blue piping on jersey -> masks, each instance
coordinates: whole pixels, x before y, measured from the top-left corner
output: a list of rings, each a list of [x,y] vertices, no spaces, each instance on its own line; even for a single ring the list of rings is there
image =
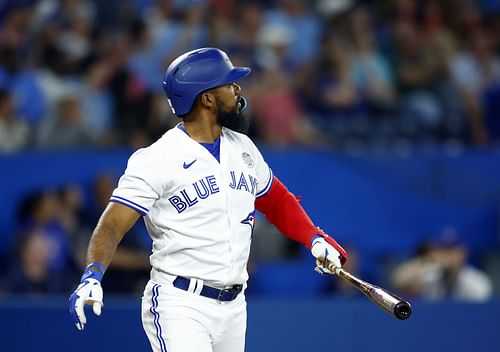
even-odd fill
[[[271,188],[273,181],[274,177],[271,168],[269,168],[270,176],[269,174],[269,179],[264,189],[259,192],[256,194],[256,198],[259,198],[267,194]]]
[[[143,215],[147,215],[148,211],[149,210],[133,202],[122,197],[112,195],[110,199],[110,202],[114,202],[119,203],[133,209],[137,211],[141,214]]]

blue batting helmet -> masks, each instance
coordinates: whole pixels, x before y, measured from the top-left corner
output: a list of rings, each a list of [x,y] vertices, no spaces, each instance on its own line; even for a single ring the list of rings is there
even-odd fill
[[[246,67],[234,67],[230,60],[225,52],[216,48],[201,48],[183,54],[174,60],[167,69],[164,78],[163,87],[168,99],[170,105],[174,114],[181,116],[188,114],[191,110],[197,96],[203,91],[234,82],[244,77],[250,73],[250,68]],[[244,98],[241,102],[242,107],[247,104]]]

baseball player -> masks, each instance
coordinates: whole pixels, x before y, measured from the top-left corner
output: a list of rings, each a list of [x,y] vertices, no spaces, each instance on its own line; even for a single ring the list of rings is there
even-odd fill
[[[242,121],[240,112],[248,105],[236,82],[251,73],[248,67],[234,67],[225,52],[215,48],[202,48],[182,54],[169,65],[164,78],[163,86],[174,114],[182,118],[183,122],[168,131],[155,143],[134,153],[95,229],[88,246],[87,263],[80,284],[70,298],[70,311],[77,328],[82,331],[86,323],[84,305],[91,304],[96,315],[100,315],[103,304],[101,281],[117,247],[124,235],[142,215],[153,242],[150,280],[146,286],[142,300],[142,323],[154,352],[243,352],[246,327],[246,303],[244,293],[248,276],[246,269],[257,209],[286,236],[310,248],[320,270],[324,270],[327,263],[340,267],[347,258],[346,252],[334,240],[313,224],[297,200],[275,176],[254,144],[247,136],[232,129]]]

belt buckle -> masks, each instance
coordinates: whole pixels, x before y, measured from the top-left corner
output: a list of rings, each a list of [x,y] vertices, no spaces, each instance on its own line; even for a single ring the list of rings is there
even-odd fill
[[[217,303],[221,303],[222,302],[221,299],[224,294],[225,293],[229,293],[231,292],[231,288],[225,288],[220,290],[217,298]]]
[[[223,289],[220,290],[217,298],[217,302],[220,303],[221,301],[222,296],[226,293],[231,294],[232,296],[232,298],[228,300],[232,300],[242,291],[243,285],[232,285],[234,286],[227,287]]]

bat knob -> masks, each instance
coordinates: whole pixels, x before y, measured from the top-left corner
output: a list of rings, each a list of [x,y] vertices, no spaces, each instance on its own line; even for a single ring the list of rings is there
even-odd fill
[[[411,306],[408,302],[402,301],[397,304],[394,308],[394,313],[397,318],[401,320],[403,320],[407,319],[411,316],[412,310]]]

